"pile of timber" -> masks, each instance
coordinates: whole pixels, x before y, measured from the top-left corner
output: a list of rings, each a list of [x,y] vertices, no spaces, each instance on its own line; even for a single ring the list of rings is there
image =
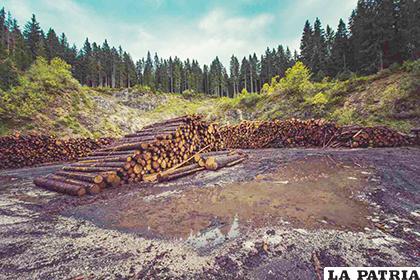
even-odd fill
[[[156,181],[159,173],[163,173],[166,170],[175,170],[190,162],[196,154],[211,151],[216,151],[224,149],[224,143],[220,137],[217,125],[203,121],[201,116],[192,115],[180,117],[147,126],[141,130],[128,135],[108,146],[94,152],[89,156],[81,159],[77,162],[64,167],[61,171],[47,177],[39,178],[33,182],[38,186],[64,193],[80,196],[86,193],[94,194],[107,187],[116,186],[126,183],[145,181]]]
[[[404,134],[398,132],[389,128],[382,126],[371,127],[351,126],[346,126],[340,128],[337,133],[334,137],[332,141],[328,144],[328,147],[337,148],[343,147],[352,148],[382,147],[393,147],[415,145],[415,138],[411,136]]]
[[[0,168],[16,168],[51,162],[66,161],[74,160],[78,158],[86,156],[95,150],[111,144],[113,140],[110,138],[92,139],[86,138],[60,139],[53,136],[45,135],[14,135],[12,136],[8,136],[0,137]]]
[[[251,149],[275,147],[297,147],[322,146],[337,132],[337,126],[333,123],[322,120],[305,120],[292,119],[282,121],[278,120],[270,121],[244,121],[237,125],[229,125],[221,128],[221,133],[226,142],[227,148],[236,148]]]
[[[237,125],[229,125],[221,128],[221,135],[225,139],[226,147],[231,148],[253,149],[262,148],[273,148],[314,147],[346,147],[350,148],[363,147],[391,147],[411,145],[414,144],[414,137],[400,133],[396,131],[383,126],[371,127],[349,126],[339,127],[337,124],[320,119],[320,120],[313,119],[307,120],[289,119],[291,120],[257,121],[244,121]]]
[[[174,168],[161,172],[157,174],[157,181],[161,182],[164,181],[168,181],[180,178],[200,171],[207,170],[215,171],[225,167],[230,167],[240,163],[248,157],[245,153],[234,150],[224,150],[222,151],[216,151],[204,153],[198,153],[194,155],[193,159],[194,163],[181,167]]]

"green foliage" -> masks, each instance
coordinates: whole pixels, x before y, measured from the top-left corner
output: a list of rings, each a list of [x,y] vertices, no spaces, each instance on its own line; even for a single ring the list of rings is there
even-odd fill
[[[414,61],[408,61],[404,62],[402,68],[406,71],[411,73],[415,75],[420,75],[420,59],[418,59]]]
[[[19,78],[19,84],[8,91],[3,93],[0,100],[0,118],[5,119],[14,119],[25,120],[34,118],[35,116],[50,105],[56,97],[68,92],[78,91],[80,87],[79,83],[72,77],[70,70],[70,66],[62,60],[58,58],[53,59],[50,64],[43,58],[38,58],[33,65],[29,68],[27,72]]]
[[[0,135],[6,135],[8,134],[10,130],[6,123],[0,122]]]
[[[6,90],[7,89],[11,86],[16,85],[18,81],[18,78],[19,72],[12,60],[10,58],[6,58],[5,60],[0,62],[0,89]]]
[[[302,98],[304,94],[311,90],[313,86],[312,82],[310,81],[311,77],[311,73],[308,67],[305,66],[302,62],[298,61],[295,65],[287,70],[285,77],[281,79],[279,83],[274,86],[287,95]]]
[[[249,94],[246,88],[243,88],[241,92],[242,95],[246,95]]]
[[[197,99],[205,97],[203,95],[203,94],[197,92],[191,89],[187,89],[189,90],[184,90],[182,93],[182,97],[189,100]]]
[[[318,93],[314,96],[311,99],[311,104],[316,105],[324,105],[328,103],[328,99],[325,93],[320,93],[322,92]]]
[[[337,121],[338,124],[343,125],[347,125],[357,123],[357,121],[355,109],[343,107],[344,108],[339,108],[334,111],[331,116],[332,119],[336,121]]]
[[[137,84],[138,85],[133,86],[131,89],[131,91],[145,94],[156,93],[150,86]]]

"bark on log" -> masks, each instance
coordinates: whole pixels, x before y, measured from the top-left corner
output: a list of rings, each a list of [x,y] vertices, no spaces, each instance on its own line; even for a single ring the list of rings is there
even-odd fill
[[[98,174],[79,173],[75,172],[58,171],[54,174],[61,176],[78,180],[92,183],[99,184],[103,182],[104,181],[104,177],[102,175]]]
[[[99,184],[91,183],[83,181],[81,181],[73,179],[69,179],[65,177],[57,175],[51,174],[45,178],[61,182],[74,185],[78,185],[84,187],[89,194],[97,194],[101,192],[101,185]]]
[[[237,161],[243,158],[245,156],[237,154],[236,155],[224,156],[225,155],[217,156],[213,156],[206,159],[205,165],[206,169],[214,171],[224,167],[230,163]]]
[[[50,179],[48,179],[44,177],[39,177],[34,180],[35,185],[50,190],[66,194],[80,197],[85,195],[86,194],[86,190],[83,186],[70,184]]]

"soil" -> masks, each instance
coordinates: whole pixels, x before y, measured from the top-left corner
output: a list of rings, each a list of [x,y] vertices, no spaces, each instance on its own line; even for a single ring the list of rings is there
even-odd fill
[[[246,150],[250,158],[239,165],[214,172],[206,171],[171,182],[158,184],[142,183],[107,190],[99,195],[76,198],[49,192],[32,185],[32,178],[58,170],[63,165],[51,165],[0,172],[0,279],[238,279],[317,279],[325,266],[419,266],[420,216],[420,148],[394,148],[388,149],[319,150],[309,149],[280,149]]]

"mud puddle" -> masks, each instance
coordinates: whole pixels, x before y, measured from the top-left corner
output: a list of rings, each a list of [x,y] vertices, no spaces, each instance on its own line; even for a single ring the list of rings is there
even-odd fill
[[[286,224],[309,229],[328,228],[359,231],[368,225],[369,210],[367,205],[356,198],[357,194],[369,185],[369,177],[372,172],[351,162],[339,162],[327,156],[313,156],[290,162],[271,173],[256,176],[254,180],[219,186],[197,187],[193,185],[181,190],[162,191],[161,193],[144,197],[140,196],[126,196],[123,200],[109,201],[105,203],[80,207],[72,213],[78,216],[88,217],[103,226],[142,233],[146,236],[185,240],[199,247],[209,243],[216,244],[235,237],[241,233],[257,228]]]

